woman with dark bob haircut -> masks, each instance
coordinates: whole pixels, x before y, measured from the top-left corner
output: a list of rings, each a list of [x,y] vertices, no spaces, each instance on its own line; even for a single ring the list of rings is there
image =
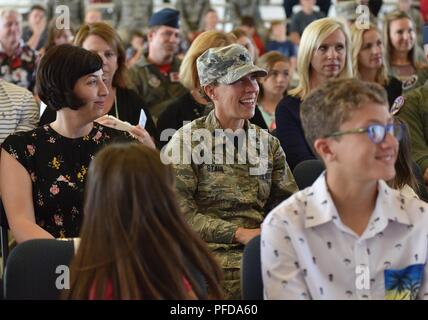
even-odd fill
[[[60,45],[49,50],[41,60],[37,74],[37,92],[41,99],[51,108],[55,109],[57,114],[56,120],[50,124],[40,127],[28,132],[22,132],[10,135],[2,145],[0,168],[0,183],[2,198],[11,230],[18,243],[35,238],[55,238],[78,237],[83,216],[83,190],[90,161],[102,146],[118,138],[133,141],[129,133],[106,127],[93,121],[104,113],[104,104],[108,91],[103,80],[102,60],[98,55],[81,48],[68,45]],[[153,143],[147,132],[140,127],[134,127],[129,130],[141,142],[153,147]]]
[[[159,152],[139,144],[112,144],[99,152],[89,167],[85,201],[85,215],[82,228],[80,245],[71,266],[71,288],[65,292],[67,298],[76,299],[192,299],[221,298],[221,270],[207,246],[185,220],[178,206],[174,188],[174,173],[172,167],[161,163]],[[208,291],[207,296],[205,288],[201,288],[195,278],[195,269],[204,277]]]
[[[152,137],[157,137],[155,125],[149,112],[144,106],[144,102],[136,92],[128,88],[126,57],[122,42],[116,30],[109,25],[103,22],[82,25],[75,37],[73,44],[100,55],[102,62],[102,67],[104,74],[105,83],[109,92],[106,98],[103,116],[107,114],[116,118],[134,125],[138,125],[140,118],[140,114],[143,110],[147,118],[145,128]],[[42,125],[55,121],[56,113],[52,110],[46,109],[41,118],[40,123]],[[96,120],[100,123],[112,127],[116,127],[117,122],[109,116]]]

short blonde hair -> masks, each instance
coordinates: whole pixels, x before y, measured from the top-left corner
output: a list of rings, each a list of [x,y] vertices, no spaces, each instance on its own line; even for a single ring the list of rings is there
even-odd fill
[[[199,35],[192,43],[185,55],[180,67],[179,73],[180,81],[184,87],[185,87],[189,90],[200,89],[199,79],[197,70],[196,65],[196,61],[199,56],[203,53],[210,48],[227,46],[236,42],[236,38],[232,35],[224,32],[218,31],[206,31]]]
[[[323,18],[310,23],[305,29],[301,38],[297,61],[297,67],[300,78],[298,86],[294,89],[289,91],[289,95],[298,96],[303,100],[310,92],[310,77],[309,73],[311,65],[311,61],[314,53],[322,42],[336,30],[341,30],[345,37],[345,43],[346,51],[345,64],[343,69],[338,76],[338,78],[349,78],[353,76],[352,68],[351,49],[351,45],[348,28],[345,24],[337,19],[331,18]]]
[[[363,38],[366,31],[375,30],[380,36],[381,34],[377,28],[374,24],[370,24],[369,28],[367,29],[360,28],[354,24],[350,29],[351,34],[352,50],[352,64],[354,76],[359,79],[361,79],[361,75],[359,69],[358,57],[363,45]],[[381,85],[387,84],[389,82],[388,73],[389,75],[387,64],[383,63],[377,72],[375,81]],[[382,56],[383,62],[387,61],[386,60],[385,55],[385,47],[382,52]]]

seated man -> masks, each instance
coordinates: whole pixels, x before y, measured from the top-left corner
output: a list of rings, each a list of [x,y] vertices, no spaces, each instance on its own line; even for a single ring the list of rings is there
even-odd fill
[[[218,259],[224,271],[224,289],[226,298],[240,299],[240,266],[244,246],[255,236],[260,234],[260,225],[266,212],[298,189],[295,182],[278,139],[248,121],[254,116],[259,88],[256,78],[266,75],[266,71],[254,65],[247,50],[241,45],[234,44],[224,47],[207,49],[197,60],[197,69],[201,88],[208,99],[212,101],[214,108],[207,116],[194,120],[177,131],[165,149],[164,160],[173,162],[176,172],[176,186],[182,211],[190,224],[208,244]]]
[[[415,198],[407,197],[400,192],[389,187],[384,180],[391,180],[396,173],[394,166],[398,151],[398,143],[403,127],[394,123],[388,111],[388,101],[384,89],[379,85],[354,79],[342,79],[331,81],[309,95],[301,105],[301,116],[306,139],[325,164],[326,170],[313,185],[289,198],[267,215],[262,227],[261,238],[261,257],[265,299],[405,299],[428,298],[427,258],[428,204]]]
[[[428,99],[428,80],[425,84],[409,92],[405,97],[405,102],[403,107],[399,111],[398,115],[408,126],[410,132],[411,140],[412,158],[420,167],[424,178],[425,184],[428,184],[428,120],[426,115],[428,111],[428,107],[427,103]],[[423,27],[424,39],[424,50],[427,57],[428,57],[428,26]]]

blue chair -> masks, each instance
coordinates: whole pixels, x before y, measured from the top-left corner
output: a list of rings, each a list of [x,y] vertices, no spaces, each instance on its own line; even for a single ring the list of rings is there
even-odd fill
[[[250,240],[247,244],[244,249],[241,268],[241,288],[242,298],[245,300],[263,300],[263,286],[261,266],[260,247],[260,235]]]

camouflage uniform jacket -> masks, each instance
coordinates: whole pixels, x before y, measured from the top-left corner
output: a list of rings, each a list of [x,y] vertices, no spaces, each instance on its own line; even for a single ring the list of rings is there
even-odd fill
[[[144,54],[139,61],[130,70],[130,75],[135,89],[143,99],[155,122],[156,122],[160,115],[165,109],[171,99],[177,98],[188,91],[180,84],[178,75],[181,62],[176,58],[173,60],[170,71],[168,75],[163,74],[156,65],[150,63]]]
[[[261,141],[265,141],[267,160],[267,169],[262,175],[250,175],[251,167],[257,167],[256,162],[251,160],[244,164],[238,164],[236,153],[232,164],[198,164],[192,159],[190,164],[185,164],[174,162],[174,167],[176,171],[176,187],[178,192],[180,207],[186,218],[193,228],[217,255],[223,268],[240,268],[243,245],[233,241],[237,227],[252,228],[259,228],[267,212],[292,193],[298,190],[291,172],[286,162],[285,155],[280,145],[279,140],[260,128],[246,121],[244,127],[247,137],[249,130],[256,133],[256,147]],[[204,132],[213,136],[222,129],[212,110],[207,116],[195,120],[181,128],[175,134],[167,146],[165,152],[171,151],[171,148],[180,148],[180,155],[185,150],[195,150],[201,142],[183,139],[189,130],[193,133],[199,129],[208,129]],[[206,144],[208,150],[212,150],[212,155],[217,157],[219,149],[225,150],[228,146],[237,151],[232,143],[227,143],[214,141],[211,146]],[[248,158],[253,157],[260,159],[258,155],[260,148],[249,148],[246,152]],[[216,159],[213,163],[219,163]]]

